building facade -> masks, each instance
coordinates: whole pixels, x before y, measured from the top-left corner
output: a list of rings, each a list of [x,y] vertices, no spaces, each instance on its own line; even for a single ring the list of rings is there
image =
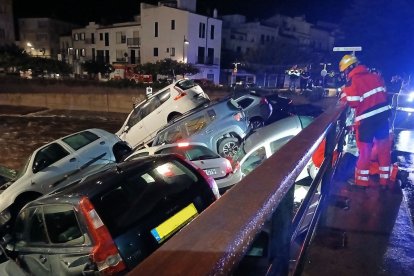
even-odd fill
[[[107,26],[101,26],[91,21],[85,28],[72,29],[73,49],[62,49],[62,54],[67,52],[73,56],[67,59],[74,67],[76,73],[81,73],[81,64],[88,60],[98,61],[111,64],[118,63],[136,64],[145,63],[153,63],[167,58],[185,63],[190,63],[199,69],[199,73],[189,77],[199,79],[209,79],[215,83],[219,83],[222,21],[216,18],[218,16],[209,17],[195,13],[196,5],[196,0],[181,0],[174,2],[159,2],[158,5],[140,4],[140,15],[135,17],[135,21],[114,24]]]
[[[74,24],[50,18],[18,18],[20,47],[24,49],[29,55],[40,57],[57,59],[60,52],[60,36],[70,34],[72,29],[76,27]]]
[[[14,25],[13,21],[13,17],[12,0],[0,0],[0,46],[6,45],[9,44],[13,44],[15,41]]]

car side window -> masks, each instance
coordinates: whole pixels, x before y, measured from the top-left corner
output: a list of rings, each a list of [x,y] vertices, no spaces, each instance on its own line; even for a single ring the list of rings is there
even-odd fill
[[[30,244],[47,244],[48,242],[46,232],[45,225],[42,214],[42,207],[34,207],[25,209],[21,212],[16,220],[14,231],[16,240],[16,246],[24,246]]]
[[[65,157],[69,155],[69,152],[66,150],[60,145],[56,143],[53,143],[39,150],[36,154],[33,165],[33,171],[36,172],[45,168]]]
[[[161,135],[158,137],[161,137],[157,139],[157,145],[165,143],[173,143],[178,141],[181,139],[185,138],[185,137],[182,130],[181,129],[181,125],[177,125],[173,127],[172,127]]]
[[[270,148],[271,154],[275,153],[277,151],[290,140],[295,136],[288,136],[283,138],[270,142]]]
[[[157,108],[160,106],[160,102],[158,98],[157,97],[153,97],[144,104],[141,109],[141,120],[151,113],[152,112]]]
[[[143,104],[141,105],[136,107],[132,112],[130,116],[126,125],[130,127],[131,127],[138,123],[141,119],[141,106],[145,105]]]
[[[240,106],[244,109],[251,105],[252,104],[254,100],[250,98],[246,98],[242,99],[236,102],[240,105]]]
[[[265,147],[260,147],[251,153],[249,157],[247,157],[241,166],[241,172],[245,175],[249,174],[252,171],[262,163],[266,158],[266,154]]]
[[[76,215],[75,211],[71,205],[46,205],[43,209],[46,226],[48,235],[50,239],[51,243],[61,244],[65,243],[74,244],[83,244],[85,240],[79,225]]]
[[[160,103],[160,105],[167,101],[170,97],[171,95],[170,90],[169,88],[164,91],[160,92],[157,96]]]
[[[94,141],[99,139],[100,137],[93,133],[89,131],[83,131],[85,132],[78,133],[70,136],[61,140],[69,145],[72,149],[77,150],[93,142]]]
[[[203,113],[201,116],[196,117],[192,119],[190,119],[185,122],[185,126],[187,133],[188,136],[190,136],[198,132],[203,129],[208,125],[208,121],[204,115]]]

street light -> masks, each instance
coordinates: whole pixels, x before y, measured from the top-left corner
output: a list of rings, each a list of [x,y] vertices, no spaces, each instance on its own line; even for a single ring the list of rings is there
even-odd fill
[[[187,40],[185,36],[184,35],[183,46],[183,62],[185,63],[187,62],[187,58],[185,56],[185,49],[186,45],[189,45],[189,41]]]

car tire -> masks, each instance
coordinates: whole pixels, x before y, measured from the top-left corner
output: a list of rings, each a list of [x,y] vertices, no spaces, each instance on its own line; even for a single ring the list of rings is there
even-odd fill
[[[233,137],[228,137],[219,141],[218,146],[218,154],[224,157],[231,157],[236,154],[239,148],[240,144],[239,140],[237,138]]]
[[[264,121],[260,118],[252,118],[250,121],[250,125],[252,130],[254,130],[264,126]]]

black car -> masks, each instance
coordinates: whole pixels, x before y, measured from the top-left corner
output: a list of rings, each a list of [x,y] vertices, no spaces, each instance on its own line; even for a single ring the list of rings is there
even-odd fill
[[[111,166],[105,170],[74,183],[64,189],[40,198],[26,205],[19,214],[9,246],[20,264],[34,275],[93,275],[101,273],[106,275],[129,271],[216,200],[219,196],[217,186],[214,180],[179,156],[174,154],[144,157]]]

